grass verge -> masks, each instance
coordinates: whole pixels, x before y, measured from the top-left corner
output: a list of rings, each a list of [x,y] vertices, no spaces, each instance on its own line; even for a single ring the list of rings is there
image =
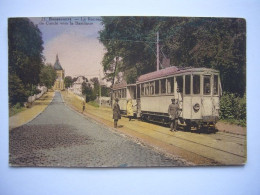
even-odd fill
[[[17,104],[10,108],[9,109],[9,117],[10,117],[16,114],[25,110],[27,109],[19,103],[17,103]]]

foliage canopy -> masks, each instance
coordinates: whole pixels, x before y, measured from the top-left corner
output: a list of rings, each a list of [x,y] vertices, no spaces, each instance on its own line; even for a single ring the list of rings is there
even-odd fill
[[[103,17],[102,22],[104,29],[99,32],[100,40],[107,49],[102,62],[104,71],[108,80],[113,80],[113,77],[120,72],[124,72],[124,78],[129,83],[133,83],[138,76],[156,70],[156,33],[159,32],[160,36],[160,61],[162,62],[162,57],[169,58],[172,66],[190,67],[204,67],[216,69],[220,71],[223,90],[243,96],[246,86],[246,24],[244,19],[234,18],[195,18],[173,17]],[[116,65],[116,58],[118,61]]]

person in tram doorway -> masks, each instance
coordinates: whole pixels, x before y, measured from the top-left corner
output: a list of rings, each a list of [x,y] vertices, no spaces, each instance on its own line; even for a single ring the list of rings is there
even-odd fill
[[[178,115],[178,113],[179,107],[174,98],[171,99],[172,103],[169,106],[168,111],[170,122],[170,131],[177,131]]]
[[[82,102],[82,114],[85,110],[85,99],[83,99]]]
[[[129,120],[130,122],[133,117],[133,108],[132,99],[129,99],[127,103],[127,109],[126,107],[127,113],[128,118],[129,116]]]
[[[113,114],[114,124],[114,128],[117,128],[117,123],[120,118],[121,120],[120,107],[118,103],[119,99],[117,98],[116,97],[115,102],[113,106]]]

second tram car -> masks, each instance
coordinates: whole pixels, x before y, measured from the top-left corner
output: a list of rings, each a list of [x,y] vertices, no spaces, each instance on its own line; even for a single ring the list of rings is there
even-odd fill
[[[168,68],[142,75],[137,79],[136,84],[129,85],[125,82],[113,86],[114,97],[119,99],[120,108],[125,112],[126,110],[126,103],[127,99],[131,98],[136,106],[134,110],[135,115],[145,120],[154,121],[166,124],[169,123],[168,107],[173,97],[179,105],[179,117],[178,124],[185,127],[188,131],[192,127],[198,129],[205,127],[215,128],[215,125],[219,117],[219,111],[220,107],[219,104],[221,92],[221,87],[219,71],[207,68],[178,68],[173,66]]]

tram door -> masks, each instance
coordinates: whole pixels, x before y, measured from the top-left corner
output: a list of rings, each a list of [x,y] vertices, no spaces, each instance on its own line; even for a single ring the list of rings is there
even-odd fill
[[[136,97],[137,105],[136,103],[137,109],[137,117],[139,118],[141,115],[141,108],[140,93],[140,84],[138,84],[136,88]]]
[[[131,99],[132,100],[133,110],[134,113],[137,113],[137,104],[136,89],[136,85],[134,86],[129,86],[127,87],[129,94],[127,98],[127,99]]]
[[[182,84],[184,84],[183,80],[183,76],[177,76],[176,79],[176,83],[177,83],[175,92],[176,94],[175,96],[178,102],[179,106],[179,107],[181,110],[179,114],[180,117],[183,117],[183,89],[184,85]]]

